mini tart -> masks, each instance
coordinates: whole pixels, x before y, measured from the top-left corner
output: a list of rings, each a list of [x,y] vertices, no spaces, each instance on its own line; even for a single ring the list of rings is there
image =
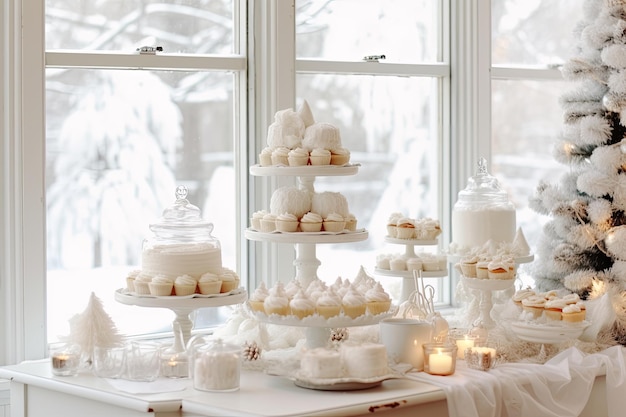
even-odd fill
[[[575,304],[569,305],[564,308],[562,312],[562,318],[563,322],[574,323],[581,322],[585,320],[586,316],[586,307],[581,303],[577,303]]]
[[[532,313],[533,318],[536,319],[540,318],[543,314],[545,309],[545,298],[541,296],[535,296],[530,296],[522,300],[522,307],[524,311]]]
[[[476,277],[480,279],[488,279],[488,263],[490,262],[484,261],[478,261],[476,265]]]
[[[489,269],[488,272],[488,279],[501,280],[511,279],[511,277],[508,269],[500,268],[496,268],[494,269]]]
[[[411,219],[403,218],[398,220],[396,227],[396,237],[399,239],[415,239],[415,224]]]

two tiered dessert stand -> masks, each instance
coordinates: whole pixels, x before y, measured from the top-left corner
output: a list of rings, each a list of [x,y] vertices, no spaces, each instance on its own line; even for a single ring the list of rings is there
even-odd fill
[[[368,232],[364,229],[334,233],[323,232],[302,232],[284,233],[280,232],[266,233],[248,228],[245,232],[245,237],[253,241],[294,244],[297,254],[294,263],[296,271],[295,279],[305,288],[312,282],[317,279],[317,269],[321,264],[316,255],[316,245],[321,244],[354,243],[368,239]],[[293,317],[286,317],[268,316],[260,313],[255,315],[259,320],[273,324],[305,327],[307,347],[318,347],[325,346],[330,336],[332,328],[370,325],[375,324],[386,315],[382,314],[376,316],[366,315],[353,319],[349,317],[339,316],[331,318],[327,320],[322,317],[311,317],[300,320]],[[319,176],[342,176],[355,175],[358,171],[359,165],[349,164],[342,166],[329,165],[292,167],[286,166],[273,166],[265,167],[258,165],[250,167],[250,173],[254,176],[286,176],[297,177],[299,188],[313,193],[315,179]]]
[[[383,269],[376,267],[375,273],[382,276],[398,277],[403,278],[400,302],[407,301],[409,298],[417,289],[413,271],[407,270],[400,271]],[[385,243],[397,244],[405,246],[405,251],[403,257],[407,259],[418,257],[414,248],[416,246],[429,246],[438,245],[438,239],[427,240],[413,239],[402,239],[385,236]],[[419,275],[423,278],[442,278],[448,275],[448,268],[440,270],[432,271],[426,271],[422,270]]]

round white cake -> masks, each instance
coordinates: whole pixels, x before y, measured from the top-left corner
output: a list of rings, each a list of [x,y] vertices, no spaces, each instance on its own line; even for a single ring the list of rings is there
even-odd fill
[[[142,272],[154,276],[158,274],[167,276],[173,280],[177,277],[186,274],[198,280],[204,273],[211,272],[215,274],[220,274],[223,272],[221,256],[221,249],[207,243],[177,243],[179,244],[157,245],[144,249],[142,253]]]
[[[341,356],[338,351],[324,348],[316,348],[304,352],[301,358],[300,365],[300,370],[302,375],[309,378],[338,378],[342,377],[343,372],[341,364]]]
[[[472,210],[461,210],[455,209],[452,214],[452,238],[453,242],[462,247],[480,247],[491,239],[495,242],[512,242],[516,234],[516,214],[515,210],[500,210],[496,209]]]
[[[341,346],[341,357],[346,375],[353,378],[360,378],[364,379],[382,376],[388,374],[388,362],[386,349],[383,344],[373,343],[358,344],[350,345],[345,344]]]

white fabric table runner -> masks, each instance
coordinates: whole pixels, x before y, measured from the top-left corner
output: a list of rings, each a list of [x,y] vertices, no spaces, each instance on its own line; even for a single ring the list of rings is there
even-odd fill
[[[488,371],[470,370],[462,360],[457,362],[455,374],[450,376],[435,376],[422,372],[412,372],[405,374],[408,378],[433,384],[442,387],[446,394],[449,413],[449,417],[509,417],[536,416],[555,417],[578,416],[586,405],[596,376],[606,373],[607,404],[609,417],[624,417],[626,408],[626,367],[625,363],[626,347],[614,346],[600,353],[586,354],[575,348],[570,348],[560,353],[544,364],[510,363],[500,364]]]

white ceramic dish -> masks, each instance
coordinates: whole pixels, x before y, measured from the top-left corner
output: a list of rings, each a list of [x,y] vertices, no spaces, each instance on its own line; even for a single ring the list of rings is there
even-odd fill
[[[317,390],[334,391],[347,391],[367,389],[379,386],[383,381],[400,377],[391,373],[376,377],[368,378],[352,378],[348,377],[342,378],[309,378],[303,375],[299,372],[298,371],[293,379],[295,385],[304,388]]]
[[[558,343],[579,338],[585,330],[591,323],[585,320],[579,323],[568,323],[556,321],[553,323],[537,323],[529,321],[519,321],[511,323],[511,328],[520,339],[531,342],[540,343]]]

